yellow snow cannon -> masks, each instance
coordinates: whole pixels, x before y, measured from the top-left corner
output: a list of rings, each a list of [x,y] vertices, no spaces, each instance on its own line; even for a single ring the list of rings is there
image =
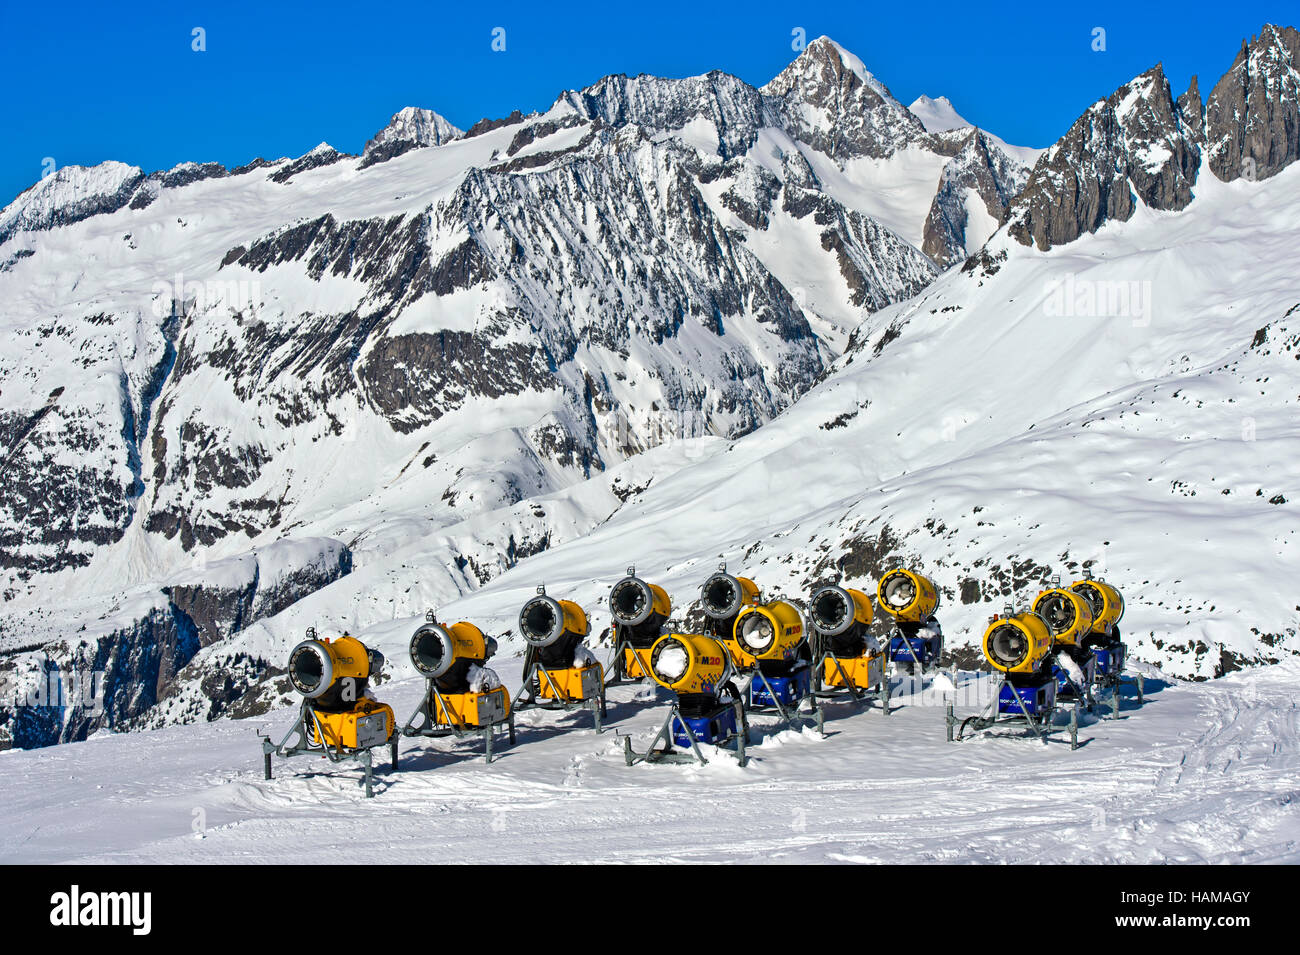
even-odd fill
[[[800,646],[806,642],[802,616],[797,607],[783,600],[775,600],[762,605],[746,607],[738,614],[733,629],[734,639],[741,658],[741,665],[750,666],[759,661],[789,661],[794,659]]]
[[[728,572],[723,562],[701,587],[701,606],[705,615],[704,626],[705,633],[720,639],[728,650],[737,667],[748,666],[735,642],[734,625],[736,618],[744,607],[756,606],[762,603],[760,589],[754,581],[742,576],[734,576]]]
[[[629,567],[627,575],[614,584],[610,591],[609,602],[615,650],[615,677],[612,684],[651,677],[648,668],[649,650],[660,636],[672,609],[671,601],[667,593],[662,587],[647,582],[636,575],[635,567]]]
[[[815,661],[813,674],[816,681],[815,695],[826,697],[835,696],[837,691],[847,690],[855,702],[866,702],[865,692],[873,691],[882,699],[887,715],[889,685],[885,675],[885,654],[869,630],[874,614],[871,598],[861,590],[831,585],[815,591],[809,605],[809,618],[815,636],[813,648]]]
[[[1057,587],[1040,592],[1033,605],[1033,611],[1047,623],[1057,645],[1080,646],[1087,635],[1093,630],[1093,612],[1089,601],[1078,592]]]
[[[715,696],[733,671],[729,656],[719,640],[705,635],[672,633],[660,637],[651,648],[649,655],[651,677],[655,682],[681,696],[700,695]]]
[[[743,701],[733,680],[735,668],[723,643],[712,635],[671,633],[660,636],[647,653],[647,668],[653,680],[676,695],[668,715],[645,753],[633,752],[631,735],[623,737],[625,761],[628,767],[640,762],[659,762],[708,761],[699,748],[702,743],[721,747],[732,742],[741,767],[746,763],[745,748],[748,730]],[[673,751],[674,745],[690,753]]]
[[[492,745],[495,728],[506,724],[512,744],[515,738],[510,696],[493,671],[484,666],[497,650],[497,641],[468,620],[445,626],[431,610],[426,616],[426,622],[416,629],[409,642],[410,659],[416,671],[425,678],[425,692],[419,705],[403,726],[402,734],[409,737],[441,738],[482,735],[487,762],[492,762]]]
[[[368,697],[369,680],[381,672],[384,656],[346,633],[336,640],[318,637],[315,628],[310,628],[305,639],[290,650],[287,672],[291,685],[303,698],[296,722],[278,745],[263,735],[264,778],[272,779],[272,755],[286,758],[305,753],[316,753],[335,763],[350,759],[362,764],[366,797],[373,796],[371,749],[386,744],[391,748],[391,768],[397,769],[397,743],[395,720],[391,707]]]
[[[519,615],[519,629],[527,645],[524,662],[524,682],[516,695],[515,712],[535,708],[553,710],[588,709],[592,711],[596,732],[601,733],[601,721],[606,712],[604,669],[582,645],[590,630],[587,616],[577,603],[567,600],[557,600],[546,595],[544,586],[539,586],[536,595],[525,603]]]
[[[1093,612],[1091,635],[1095,638],[1086,642],[1102,644],[1119,641],[1117,625],[1124,614],[1124,600],[1118,589],[1103,580],[1087,574],[1084,578],[1072,583],[1069,589],[1083,596],[1088,602]]]
[[[994,668],[1010,675],[1025,675],[1038,674],[1047,664],[1053,641],[1051,630],[1043,618],[1032,612],[1022,612],[993,618],[985,632],[982,642],[983,655]]]
[[[933,582],[923,575],[907,569],[899,568],[888,572],[880,579],[877,590],[877,599],[882,610],[899,622],[921,623],[929,619],[937,611],[940,601],[939,593]]]
[[[804,618],[798,607],[784,600],[773,600],[761,605],[743,608],[736,619],[733,632],[740,667],[753,667],[754,673],[748,685],[748,706],[750,710],[774,710],[780,718],[793,728],[796,720],[802,722],[805,718],[799,714],[799,704],[812,696],[812,651]],[[820,730],[822,714],[818,709],[813,715]]]
[[[889,659],[914,674],[938,663],[942,647],[942,634],[935,614],[941,601],[937,587],[929,578],[908,569],[898,568],[886,573],[878,582],[877,599],[881,610],[893,618],[896,632],[890,636]]]
[[[1016,613],[1009,605],[1002,614],[992,617],[982,639],[982,652],[993,668],[1005,674],[995,696],[979,714],[957,721],[953,700],[948,702],[946,718],[949,741],[961,740],[971,735],[1005,725],[1026,726],[1046,745],[1058,710],[1059,673],[1063,672],[1053,652],[1054,645],[1052,625],[1034,609]],[[1080,699],[1076,697],[1070,706],[1069,738],[1072,751],[1078,747]],[[1077,610],[1077,606],[1067,601],[1070,609]],[[1075,649],[1071,644],[1063,650]]]

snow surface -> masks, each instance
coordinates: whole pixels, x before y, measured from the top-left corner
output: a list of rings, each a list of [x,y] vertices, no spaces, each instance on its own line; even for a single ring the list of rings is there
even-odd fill
[[[356,768],[333,769],[308,756],[275,763],[275,779],[263,781],[256,728],[282,736],[294,713],[113,736],[39,750],[0,752],[0,861],[51,863],[333,863],[343,854],[353,863],[506,862],[697,862],[1294,863],[1300,860],[1300,711],[1295,702],[1300,663],[1289,661],[1202,685],[1151,677],[1142,709],[1128,696],[1119,721],[1085,719],[1077,752],[1060,732],[1048,746],[1007,727],[958,743],[945,742],[942,698],[928,691],[900,694],[890,717],[833,703],[823,739],[811,730],[782,732],[772,719],[756,717],[750,766],[741,770],[729,756],[709,750],[708,766],[624,765],[617,732],[593,735],[589,714],[524,713],[517,742],[486,766],[479,744],[442,740],[403,744],[399,773],[378,772],[375,799],[365,800]],[[610,722],[643,749],[665,716],[666,695],[656,703],[637,700],[638,687],[611,690]],[[419,700],[419,684],[410,680],[375,692],[404,719]],[[978,684],[964,673],[957,688],[958,716],[971,715]]]

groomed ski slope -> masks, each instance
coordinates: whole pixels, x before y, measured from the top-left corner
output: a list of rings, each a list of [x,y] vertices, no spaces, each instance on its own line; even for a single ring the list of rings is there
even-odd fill
[[[740,862],[1275,863],[1300,861],[1300,711],[1296,706],[1300,661],[1288,661],[1199,685],[1148,675],[1146,705],[1128,699],[1120,721],[1087,721],[1075,752],[1061,733],[1047,746],[1012,729],[959,743],[944,742],[943,708],[934,694],[902,695],[890,717],[833,704],[824,740],[815,734],[756,730],[748,769],[719,754],[707,766],[625,765],[614,730],[594,737],[588,715],[523,714],[518,742],[489,767],[469,741],[403,742],[401,772],[378,774],[376,798],[364,800],[357,769],[329,770],[314,756],[276,763],[276,779],[263,781],[256,728],[283,734],[293,713],[102,737],[45,750],[0,752],[0,862],[178,863]],[[666,714],[666,704],[634,700],[649,690],[622,686],[611,691],[610,725],[643,747]],[[419,696],[416,681],[379,688],[403,720]],[[513,689],[518,659],[499,664]],[[964,674],[958,692],[966,699],[977,676]]]

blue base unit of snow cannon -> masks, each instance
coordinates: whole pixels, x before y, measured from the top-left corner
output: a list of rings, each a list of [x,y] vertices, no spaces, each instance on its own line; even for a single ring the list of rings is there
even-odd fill
[[[689,726],[697,742],[704,744],[722,744],[737,734],[738,728],[735,706],[727,705],[716,710],[710,714],[698,717],[682,717],[673,720],[672,733],[674,745],[689,749],[691,741],[683,725],[683,721]]]
[[[1094,649],[1094,655],[1096,659],[1095,672],[1095,679],[1100,680],[1113,674],[1118,675],[1124,669],[1126,653],[1126,646],[1122,643],[1110,647]]]
[[[889,657],[892,662],[905,664],[918,663],[923,667],[929,667],[937,656],[939,640],[938,636],[932,637],[906,637],[897,635],[891,638],[889,649]]]
[[[778,703],[784,706],[794,705],[810,694],[811,684],[811,669],[803,668],[787,676],[767,676],[767,682],[771,687],[771,692],[758,675],[754,676],[750,684],[749,702],[751,707],[764,707],[773,706]]]
[[[1009,682],[1004,683],[999,691],[998,710],[1000,715],[1024,717],[1026,712],[1032,717],[1038,717],[1050,711],[1055,706],[1057,683],[1054,679],[1048,679],[1040,683],[1017,687]],[[1016,700],[1017,692],[1024,705],[1023,710]]]
[[[1094,652],[1088,656],[1083,663],[1078,665],[1082,675],[1082,680],[1077,684],[1066,670],[1058,665],[1053,665],[1053,672],[1057,681],[1057,696],[1073,698],[1077,696],[1091,684],[1096,682],[1097,657]]]

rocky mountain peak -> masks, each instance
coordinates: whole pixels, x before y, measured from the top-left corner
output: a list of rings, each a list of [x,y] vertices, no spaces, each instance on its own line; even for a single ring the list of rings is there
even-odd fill
[[[1269,178],[1300,157],[1300,32],[1293,28],[1265,25],[1258,36],[1243,43],[1231,68],[1211,90],[1205,109],[1207,150],[1211,170],[1222,180]]]
[[[893,97],[889,90],[865,68],[861,60],[824,35],[815,40],[783,71],[760,90],[774,100],[786,126],[796,138],[840,161],[856,156],[887,157],[909,143],[924,137],[927,132],[919,119]]]
[[[1139,201],[1154,209],[1177,210],[1189,204],[1200,160],[1200,112],[1185,118],[1159,63],[1092,106],[1037,163],[1023,192],[1013,201],[1008,214],[1011,235],[1024,244],[1035,243],[1041,250],[1071,241],[1113,219],[1128,221]]]
[[[381,162],[414,148],[443,145],[464,135],[462,131],[433,110],[407,106],[394,114],[387,126],[377,132],[364,148],[362,168]]]

